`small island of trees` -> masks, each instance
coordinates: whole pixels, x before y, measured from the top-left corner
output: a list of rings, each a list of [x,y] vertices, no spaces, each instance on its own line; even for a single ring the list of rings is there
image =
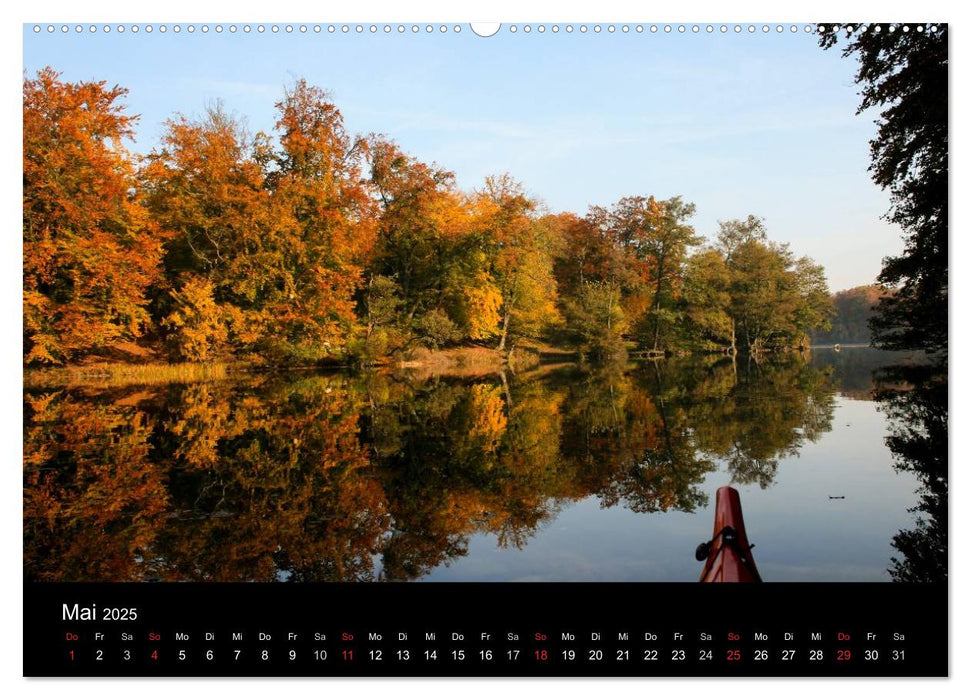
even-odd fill
[[[757,354],[808,345],[810,331],[828,328],[833,306],[822,266],[771,239],[760,217],[723,221],[708,241],[689,224],[696,207],[680,197],[627,196],[608,207],[592,206],[586,214],[550,213],[508,173],[487,178],[479,190],[461,191],[453,173],[411,157],[384,135],[352,136],[326,92],[301,80],[283,92],[273,133],[249,134],[239,118],[214,105],[198,120],[178,115],[167,122],[160,145],[143,157],[125,149],[136,122],[120,102],[128,91],[99,82],[65,82],[50,68],[24,81],[24,361],[27,366],[72,365],[91,357],[112,357],[112,349],[138,347],[170,362],[245,361],[278,366],[317,364],[382,364],[407,357],[415,350],[479,346],[504,356],[546,348],[606,359],[632,349],[650,355],[702,352]]]

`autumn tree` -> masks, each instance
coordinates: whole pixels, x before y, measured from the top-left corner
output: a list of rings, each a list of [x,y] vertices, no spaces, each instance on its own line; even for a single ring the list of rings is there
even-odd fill
[[[632,250],[620,245],[611,226],[608,209],[592,206],[587,215],[581,218],[563,213],[555,218],[543,217],[559,229],[555,268],[559,293],[567,327],[567,334],[576,338],[584,349],[598,357],[613,357],[622,351],[625,337],[630,329],[632,319],[643,315],[649,301],[645,295],[639,264]]]
[[[396,283],[401,302],[399,324],[406,333],[416,333],[418,338],[435,345],[461,338],[480,340],[490,338],[498,331],[501,297],[490,268],[490,260],[485,250],[486,222],[491,209],[478,200],[468,198],[456,189],[453,174],[422,162],[405,154],[392,142],[375,137],[370,148],[371,179],[379,207],[378,229],[372,270]]]
[[[265,134],[249,136],[240,121],[216,106],[200,121],[179,117],[169,122],[161,147],[150,155],[143,173],[145,200],[155,217],[176,233],[166,248],[166,269],[172,290],[159,311],[183,358],[199,360],[209,355],[208,348],[229,340],[234,349],[257,351],[273,361],[294,362],[341,358],[347,354],[347,343],[358,330],[355,300],[372,244],[373,218],[362,171],[365,142],[347,135],[341,114],[321,90],[299,81],[278,104],[277,148]]]
[[[690,248],[699,244],[702,240],[686,222],[694,215],[695,206],[676,197],[661,202],[652,197],[633,196],[621,198],[609,211],[609,220],[615,240],[623,247],[632,251],[642,264],[641,271],[643,282],[651,298],[646,321],[646,340],[655,351],[661,349],[664,334],[676,322],[675,300],[681,292],[684,265]]]
[[[556,250],[555,271],[560,294],[564,296],[575,295],[586,282],[606,282],[618,289],[629,289],[637,280],[627,256],[628,252],[618,245],[610,226],[608,210],[602,207],[591,207],[587,215],[582,217],[569,213],[545,216],[541,220],[558,230],[558,246]]]
[[[276,272],[266,291],[266,328],[261,343],[269,355],[288,360],[317,360],[347,355],[346,343],[356,329],[355,294],[362,283],[363,269],[373,246],[374,228],[371,200],[364,184],[364,158],[368,143],[363,138],[351,136],[344,127],[343,116],[324,91],[300,79],[276,106],[280,115],[275,128],[281,145],[266,180],[272,197],[273,216],[281,236],[270,266]]]
[[[489,225],[489,251],[492,257],[492,273],[501,294],[501,326],[497,348],[501,351],[505,350],[510,333],[518,336],[533,337],[557,318],[558,314],[555,304],[557,293],[553,270],[554,259],[551,228],[538,224],[534,217],[537,203],[526,195],[522,185],[507,175],[487,178],[481,196],[492,208]]]
[[[750,350],[801,343],[808,329],[826,326],[828,295],[822,267],[769,240],[758,217],[721,223],[716,244],[692,257],[701,240],[689,223],[695,207],[678,197],[629,196],[585,214],[547,214],[509,174],[488,178],[480,191],[462,192],[450,171],[412,157],[384,136],[353,137],[327,93],[301,80],[285,91],[273,132],[250,134],[241,119],[215,104],[198,119],[177,115],[166,123],[161,143],[134,168],[122,145],[134,123],[116,103],[125,90],[92,83],[62,84],[52,70],[24,83],[24,324],[26,363],[60,362],[137,337],[150,327],[174,359],[205,362],[242,355],[278,364],[350,360],[370,365],[420,344],[435,348],[457,343],[493,344],[502,353],[526,338],[566,344],[600,358],[620,356],[632,336],[653,350],[736,348],[739,333]]]
[[[124,142],[132,136],[136,117],[126,114],[120,100],[128,93],[123,87],[107,87],[105,82],[64,82],[53,69],[47,68],[23,82],[23,195],[24,347],[26,363],[57,364],[74,359],[83,353],[109,348],[117,343],[141,337],[150,326],[146,291],[158,278],[162,233],[134,197],[134,168]]]
[[[278,233],[273,220],[263,164],[269,152],[264,137],[250,138],[240,121],[216,104],[198,121],[179,116],[167,122],[161,145],[149,155],[141,172],[142,199],[154,218],[172,234],[165,246],[166,293],[156,303],[156,312],[179,358],[194,361],[210,359],[227,349],[252,350],[257,346],[265,321],[264,304],[277,282]]]

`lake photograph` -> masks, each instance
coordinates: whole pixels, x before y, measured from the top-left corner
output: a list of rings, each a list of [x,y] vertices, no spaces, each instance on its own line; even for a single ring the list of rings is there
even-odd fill
[[[142,25],[140,30],[41,24],[23,28],[23,572],[29,583],[230,582],[298,584],[342,582],[946,582],[948,574],[948,27],[876,32],[864,26],[768,25],[504,24],[485,37],[466,25]]]

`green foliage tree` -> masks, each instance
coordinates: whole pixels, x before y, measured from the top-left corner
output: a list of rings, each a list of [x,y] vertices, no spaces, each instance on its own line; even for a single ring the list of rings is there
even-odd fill
[[[733,354],[737,354],[734,317],[730,314],[731,300],[731,274],[724,255],[717,250],[708,248],[697,252],[688,259],[685,273],[684,302],[686,325],[685,331],[690,341],[704,350],[712,350],[730,347]]]
[[[810,345],[810,332],[814,329],[830,329],[833,312],[832,301],[824,268],[806,255],[796,259],[791,271],[794,277],[791,293],[795,294],[796,302],[790,324],[790,340],[801,347]]]
[[[616,285],[606,281],[584,281],[574,296],[568,299],[565,305],[567,322],[572,331],[578,335],[584,349],[600,359],[616,356],[623,348],[623,338],[629,327],[626,315],[622,307],[620,290]]]
[[[746,351],[757,353],[769,348],[808,344],[808,334],[811,329],[828,327],[831,303],[823,268],[807,257],[796,258],[787,246],[769,242],[762,219],[750,215],[746,220],[720,221],[715,247],[699,251],[688,261],[685,288],[684,309],[691,326],[689,334],[706,349],[725,348],[735,355],[741,340]]]
[[[641,280],[652,298],[646,321],[647,341],[656,352],[666,342],[664,336],[676,322],[675,301],[681,291],[684,267],[690,247],[700,244],[702,239],[687,222],[695,213],[695,204],[683,202],[679,196],[660,202],[653,197],[624,197],[612,206],[608,216],[614,238],[620,246],[631,251],[640,263]]]
[[[400,328],[400,311],[403,303],[400,294],[400,288],[392,277],[370,273],[362,291],[362,320],[365,324],[364,338],[359,341],[360,346],[353,351],[365,364],[373,364],[389,353],[394,347],[402,345],[404,341]]]

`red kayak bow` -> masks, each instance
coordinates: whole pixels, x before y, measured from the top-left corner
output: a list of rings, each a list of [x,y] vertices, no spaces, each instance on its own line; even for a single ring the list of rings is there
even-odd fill
[[[711,541],[699,545],[696,552],[696,559],[705,562],[700,582],[762,582],[751,553],[752,547],[748,541],[738,492],[730,486],[725,486],[718,489],[716,496],[714,531]]]

